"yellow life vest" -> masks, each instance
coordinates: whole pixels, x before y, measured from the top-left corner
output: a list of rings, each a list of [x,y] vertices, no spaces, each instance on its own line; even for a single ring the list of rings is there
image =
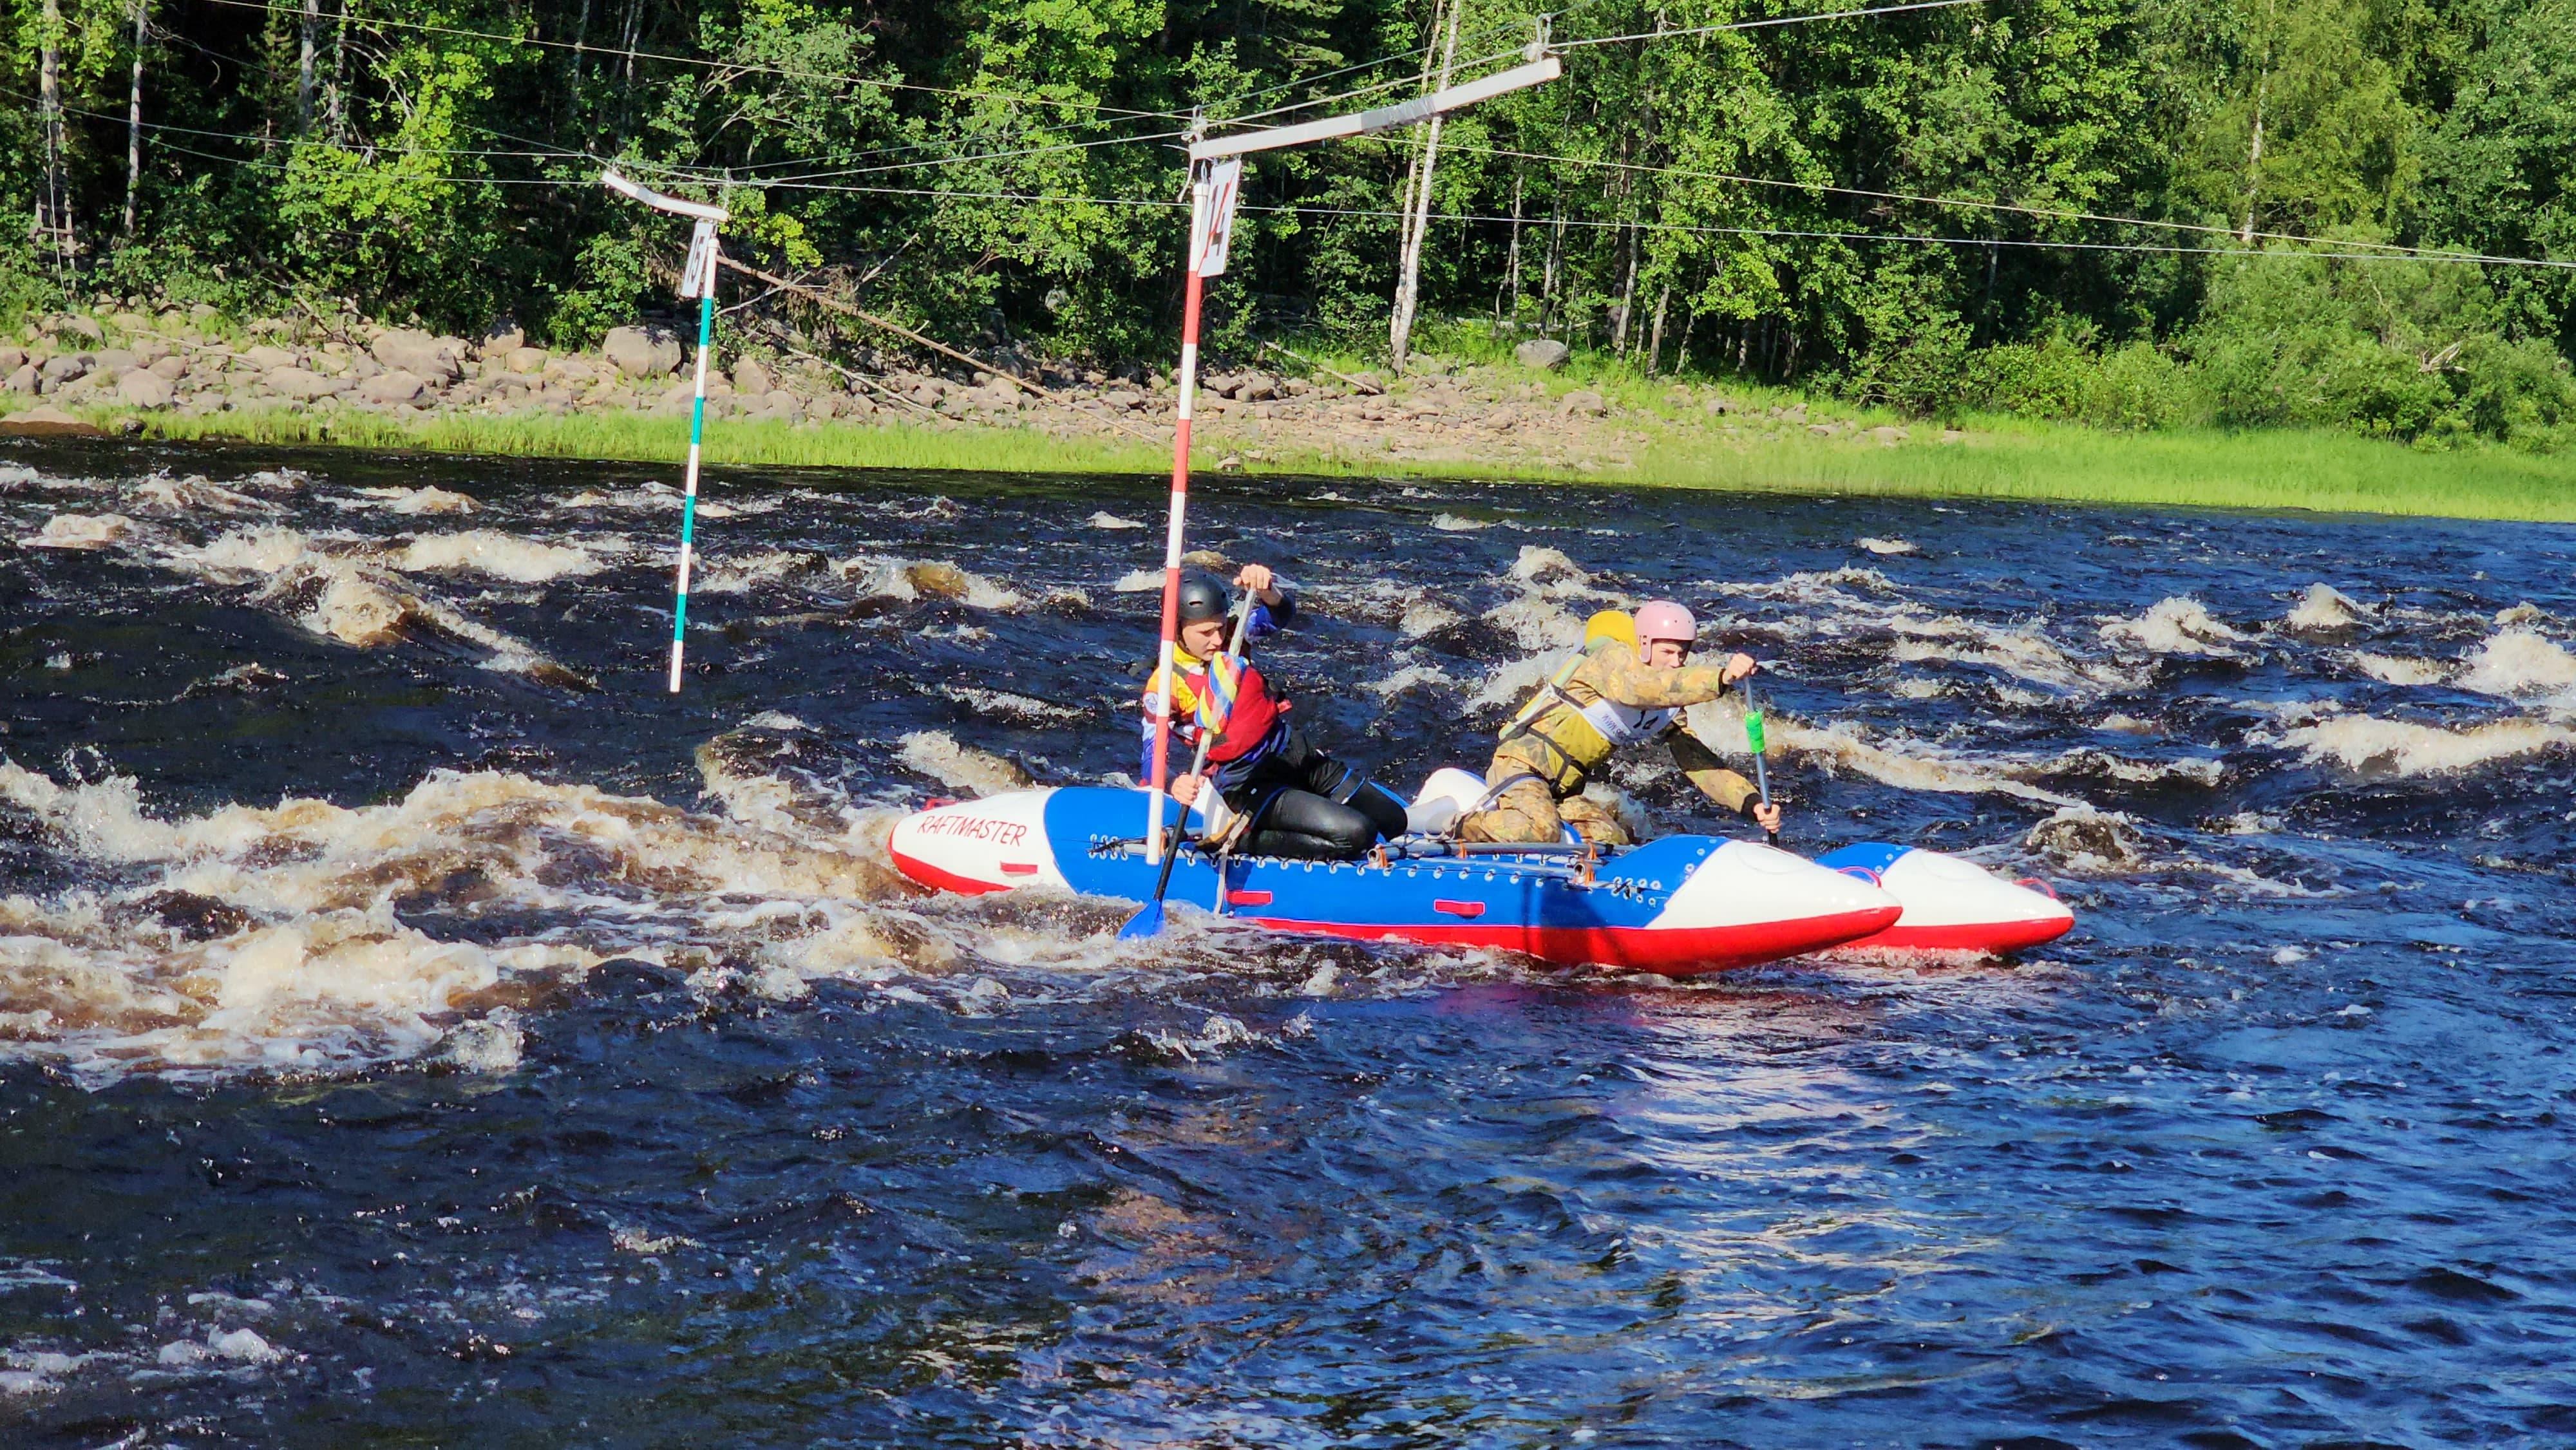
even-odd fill
[[[1546,744],[1557,758],[1558,768],[1550,772],[1550,786],[1562,791],[1578,790],[1585,776],[1600,766],[1618,745],[1658,736],[1673,725],[1675,711],[1622,706],[1604,699],[1585,704],[1574,699],[1565,687],[1594,651],[1608,646],[1634,649],[1633,624],[1624,613],[1616,615],[1616,623],[1630,625],[1624,637],[1616,627],[1603,627],[1608,611],[1594,617],[1593,628],[1582,649],[1572,653],[1499,732],[1498,745],[1526,736]]]

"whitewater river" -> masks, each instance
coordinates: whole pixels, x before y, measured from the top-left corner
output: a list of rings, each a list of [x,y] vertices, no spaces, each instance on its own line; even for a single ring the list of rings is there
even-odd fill
[[[925,899],[889,870],[882,833],[920,799],[1134,770],[1129,694],[1150,643],[1161,496],[1152,481],[725,474],[710,485],[686,693],[662,694],[676,502],[669,469],[105,446],[0,451],[0,1442],[10,1446],[2545,1446],[2576,1441],[2576,1055],[2576,528],[1329,481],[1205,480],[1193,544],[1279,566],[1311,615],[1266,658],[1310,725],[1407,791],[1438,763],[1479,765],[1501,711],[1596,608],[1677,594],[1717,639],[1765,658],[1793,849],[1882,837],[2053,880],[2081,917],[2075,934],[2016,965],[1798,962],[1685,986],[1454,952],[1294,943],[1181,917],[1165,944],[1114,944],[1121,908],[1071,899]],[[1614,774],[1631,808],[1668,829],[1717,829],[1666,764],[1638,758]]]

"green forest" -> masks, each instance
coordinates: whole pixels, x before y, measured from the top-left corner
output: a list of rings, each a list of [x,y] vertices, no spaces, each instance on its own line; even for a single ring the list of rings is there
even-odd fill
[[[2576,0],[1990,0],[1817,20],[1822,0],[1571,0],[1548,17],[1508,0],[11,0],[0,187],[30,230],[0,279],[11,314],[97,299],[205,303],[239,316],[344,310],[469,333],[509,318],[538,340],[576,346],[640,315],[668,315],[687,231],[602,191],[600,165],[733,209],[731,252],[968,346],[1118,365],[1169,363],[1180,301],[1185,136],[1379,106],[1517,63],[1544,27],[1564,77],[1451,117],[1437,143],[1420,264],[1421,326],[1551,337],[1636,372],[1762,380],[1927,416],[1998,411],[2124,428],[2326,426],[2432,448],[2576,444]],[[1420,127],[1253,157],[1229,274],[1209,288],[1210,353],[1222,361],[1274,338],[1385,352],[1405,227],[1429,139]],[[796,303],[726,285],[732,320]]]

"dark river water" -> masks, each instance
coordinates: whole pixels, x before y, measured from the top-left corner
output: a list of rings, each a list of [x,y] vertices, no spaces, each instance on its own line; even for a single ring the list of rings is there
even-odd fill
[[[1503,708],[1595,608],[1671,593],[1767,664],[1791,848],[1891,838],[2050,878],[2080,913],[2076,933],[2017,964],[1804,961],[1677,986],[1464,953],[1268,939],[1185,911],[1161,944],[1114,943],[1123,908],[1068,898],[922,898],[892,876],[882,832],[919,799],[1133,770],[1132,688],[1150,644],[1161,486],[1150,480],[723,473],[712,482],[685,694],[662,694],[676,502],[670,469],[97,446],[0,450],[0,1442],[10,1446],[2552,1446],[2576,1443],[2576,1059],[2576,531],[2565,527],[1337,481],[1205,480],[1193,544],[1280,567],[1312,615],[1266,657],[1314,731],[1408,791],[1436,764],[1479,765]],[[1669,829],[1720,830],[1665,763],[1639,758],[1613,774],[1630,807]]]

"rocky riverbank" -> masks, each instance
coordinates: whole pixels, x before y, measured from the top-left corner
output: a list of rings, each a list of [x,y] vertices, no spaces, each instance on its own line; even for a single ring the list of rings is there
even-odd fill
[[[226,431],[225,417],[285,414],[412,421],[461,416],[687,415],[694,381],[680,337],[652,325],[612,329],[595,352],[561,352],[531,345],[514,329],[473,340],[375,324],[265,319],[238,326],[202,307],[63,313],[33,320],[0,349],[0,431],[152,431],[155,420],[192,419],[188,432]],[[1324,459],[1401,469],[1408,464],[1580,475],[1625,469],[1650,449],[1739,447],[1804,436],[1875,448],[1960,440],[1961,434],[1692,385],[1584,386],[1563,374],[1563,349],[1543,343],[1498,366],[1427,357],[1401,379],[1298,363],[1293,370],[1214,369],[1204,380],[1196,415],[1210,466],[1231,467]],[[799,428],[1019,429],[1061,438],[1142,444],[1168,439],[1176,405],[1170,377],[1134,368],[1123,374],[1036,361],[1003,373],[958,363],[860,372],[787,344],[740,353],[708,378],[710,418],[767,421]]]

